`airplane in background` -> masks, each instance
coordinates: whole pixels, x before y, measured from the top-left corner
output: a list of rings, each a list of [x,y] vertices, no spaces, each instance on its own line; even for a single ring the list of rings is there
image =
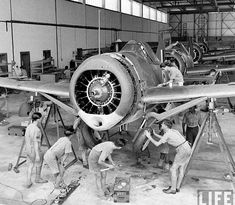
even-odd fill
[[[168,74],[160,68],[160,62],[150,47],[147,43],[130,40],[119,52],[109,53],[93,56],[87,59],[75,70],[70,83],[46,83],[38,81],[18,81],[14,79],[4,78],[0,78],[0,87],[2,87],[39,93],[71,114],[75,116],[80,116],[83,121],[91,128],[99,131],[106,130],[132,122],[144,116],[143,125],[147,118],[153,118],[158,121],[169,117],[185,110],[209,98],[214,98],[235,97],[235,84],[197,85],[166,87],[158,87],[159,84],[166,82],[169,78]],[[178,102],[187,101],[184,104],[158,115],[150,110],[157,104],[171,102]],[[141,150],[146,136],[141,136],[142,138],[135,137],[137,150]],[[71,106],[59,100],[59,97],[70,98]]]

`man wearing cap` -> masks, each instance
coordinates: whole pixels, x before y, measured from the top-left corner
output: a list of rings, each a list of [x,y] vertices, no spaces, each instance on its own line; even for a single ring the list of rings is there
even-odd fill
[[[54,176],[55,186],[55,188],[59,188],[61,183],[63,182],[63,176],[65,171],[64,166],[65,168],[65,162],[67,158],[72,151],[71,139],[74,133],[74,131],[72,128],[70,129],[65,130],[64,135],[65,133],[65,137],[62,137],[59,139],[57,141],[51,148],[47,150],[46,154],[44,155],[44,159],[47,164],[50,168]]]

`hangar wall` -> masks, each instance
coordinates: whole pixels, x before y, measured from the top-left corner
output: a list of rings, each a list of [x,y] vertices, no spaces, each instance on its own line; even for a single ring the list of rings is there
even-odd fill
[[[235,23],[234,25],[235,17],[235,12],[208,12],[210,13],[200,14],[186,14],[170,15],[169,22],[169,23],[172,28],[172,36],[173,36],[177,37],[186,35],[191,36],[197,36],[204,35],[207,37],[214,37],[228,39],[234,37],[235,33]]]
[[[62,69],[72,59],[77,48],[89,49],[98,47],[98,10],[101,9],[101,47],[109,47],[112,42],[119,38],[123,41],[127,41],[133,39],[143,41],[158,41],[158,31],[168,28],[168,24],[158,22],[117,12],[90,6],[79,3],[62,0],[0,0],[0,53],[7,53],[9,63],[13,58],[17,65],[20,65],[20,52],[30,51],[30,61],[34,61],[43,59],[43,50],[51,50],[51,55],[55,60],[55,64]]]

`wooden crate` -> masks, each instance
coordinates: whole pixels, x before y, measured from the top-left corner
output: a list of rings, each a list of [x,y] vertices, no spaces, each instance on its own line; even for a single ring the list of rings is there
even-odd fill
[[[114,187],[114,192],[113,199],[114,197],[114,202],[123,203],[127,203],[129,202],[130,186],[130,178],[128,177],[116,177]]]

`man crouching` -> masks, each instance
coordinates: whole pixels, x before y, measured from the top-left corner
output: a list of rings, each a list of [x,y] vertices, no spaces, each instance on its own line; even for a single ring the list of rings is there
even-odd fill
[[[44,159],[47,164],[50,168],[54,176],[55,186],[55,188],[59,188],[61,183],[63,182],[63,178],[65,170],[64,165],[65,167],[65,162],[68,156],[72,151],[71,141],[70,141],[74,133],[74,131],[72,128],[64,131],[65,137],[62,137],[59,139],[57,141],[51,148],[47,150],[46,154],[44,155]]]

